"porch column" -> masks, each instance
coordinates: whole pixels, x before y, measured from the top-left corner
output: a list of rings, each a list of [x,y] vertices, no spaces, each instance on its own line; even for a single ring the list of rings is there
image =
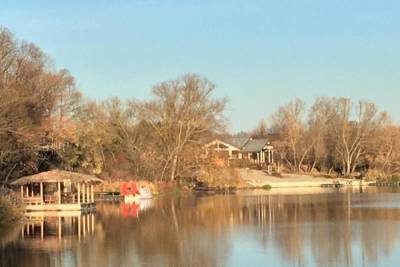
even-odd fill
[[[260,164],[260,154],[261,153],[257,152],[257,164]]]
[[[21,192],[21,201],[24,197],[24,190],[23,185],[20,186]]]
[[[91,202],[94,203],[95,202],[94,199],[94,187],[92,183],[90,188],[91,192]]]
[[[268,162],[270,165],[271,161],[271,150],[268,149]]]
[[[86,189],[85,184],[82,184],[82,203],[86,203],[86,198],[85,191]]]
[[[80,183],[78,183],[77,186],[77,203],[80,204],[81,203],[81,199],[80,194],[81,193],[80,190]]]
[[[274,162],[274,150],[271,150],[271,164],[275,163]]]
[[[58,190],[57,194],[58,192],[58,204],[61,204],[61,185],[59,181],[57,184]]]
[[[27,184],[26,189],[26,197],[30,198],[29,197],[29,187]]]
[[[44,202],[43,197],[43,184],[41,181],[40,186],[40,194],[41,204],[45,203]]]

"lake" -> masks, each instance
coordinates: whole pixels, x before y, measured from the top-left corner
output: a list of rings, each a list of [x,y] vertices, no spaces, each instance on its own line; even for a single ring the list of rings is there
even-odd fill
[[[232,195],[195,195],[176,197],[165,197],[131,205],[120,203],[98,203],[96,214],[52,214],[46,217],[30,216],[23,225],[16,225],[13,229],[3,230],[0,239],[0,265],[16,267],[75,266],[124,266],[294,266],[400,266],[400,194],[398,189],[354,189],[350,192],[333,189],[317,189],[301,190],[242,191]]]

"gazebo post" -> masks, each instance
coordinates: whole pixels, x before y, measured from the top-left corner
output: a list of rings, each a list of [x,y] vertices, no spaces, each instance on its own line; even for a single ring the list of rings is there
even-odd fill
[[[81,203],[80,192],[80,183],[78,183],[77,186],[77,201],[79,205]]]
[[[41,204],[43,205],[44,202],[43,197],[43,182],[40,182],[40,194]]]
[[[61,186],[60,182],[57,182],[58,193],[57,191],[58,195],[58,204],[61,204]]]
[[[87,192],[86,190],[87,196],[87,202],[90,203],[91,202],[90,195],[90,186],[88,183],[87,188]]]
[[[82,189],[82,202],[83,204],[86,203],[86,198],[85,200],[86,196],[85,198],[85,192],[86,188],[84,183],[83,182]]]
[[[26,189],[26,197],[30,198],[29,197],[29,187],[27,184]]]
[[[93,184],[90,185],[91,193],[91,202],[94,203],[94,191]]]
[[[24,197],[24,190],[23,185],[20,186],[21,192],[21,201]]]

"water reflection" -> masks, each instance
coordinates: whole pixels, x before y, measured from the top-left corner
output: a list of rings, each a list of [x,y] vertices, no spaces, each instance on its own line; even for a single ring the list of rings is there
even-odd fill
[[[82,242],[94,236],[96,227],[95,213],[65,212],[32,212],[25,215],[24,222],[19,226],[8,230],[8,235],[4,237],[2,247],[0,265],[3,266],[57,266],[62,262],[66,262],[68,251],[76,250],[80,246]],[[78,266],[73,264],[68,266]]]
[[[400,203],[400,194],[393,192],[362,192],[354,190],[354,192],[344,192],[296,194],[273,193],[253,195],[245,192],[241,195],[174,198],[168,199],[158,199],[148,203],[136,203],[129,205],[121,203],[106,203],[98,205],[96,214],[88,214],[73,216],[32,217],[18,230],[18,234],[8,238],[0,250],[2,266],[55,266],[266,266],[398,266],[400,250],[400,210],[396,203]]]
[[[153,203],[153,199],[142,199],[144,200],[139,200],[128,202],[122,203],[121,206],[122,213],[121,211],[122,216],[126,218],[129,217],[134,218],[138,218],[141,214],[147,210],[152,208]]]
[[[85,239],[87,235],[93,235],[95,230],[95,217],[94,213],[88,213],[82,214],[79,212],[61,212],[59,213],[27,213],[24,223],[21,227],[21,245],[30,247],[32,249],[47,250],[58,250],[72,247],[72,245],[76,240],[76,236],[80,242],[82,235]]]

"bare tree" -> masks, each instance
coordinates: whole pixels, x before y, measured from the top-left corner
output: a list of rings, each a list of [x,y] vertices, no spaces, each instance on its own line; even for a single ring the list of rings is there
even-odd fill
[[[320,160],[324,157],[327,152],[326,143],[326,137],[328,130],[328,124],[332,118],[333,112],[333,99],[329,98],[316,98],[314,103],[309,112],[307,124],[307,129],[304,135],[303,141],[304,147],[302,155],[300,159],[299,166],[301,166],[306,158],[307,157],[311,158],[308,163],[309,165],[308,171],[312,171]]]
[[[378,175],[387,176],[400,173],[400,128],[395,125],[390,123],[381,127],[375,137],[369,144],[373,148],[369,150],[368,160],[370,161],[371,167]]]
[[[387,118],[386,114],[378,111],[376,107],[373,103],[360,101],[356,104],[353,104],[350,99],[340,98],[335,101],[335,107],[333,119],[331,121],[332,130],[334,131],[337,138],[335,148],[342,163],[344,175],[349,176],[355,169],[360,158],[368,152],[368,148],[366,145],[369,138],[372,138],[382,124]]]
[[[153,88],[154,99],[150,101],[143,103],[141,107],[141,115],[144,121],[150,125],[159,138],[160,144],[160,152],[163,156],[164,167],[160,175],[163,180],[169,169],[169,180],[172,181],[176,178],[177,169],[183,167],[179,164],[185,161],[181,158],[187,148],[194,144],[198,144],[201,137],[204,133],[212,131],[216,132],[222,129],[224,123],[223,112],[226,103],[226,99],[212,99],[212,93],[216,87],[206,79],[194,74],[187,74],[175,80],[160,83]]]
[[[302,137],[304,133],[305,129],[305,125],[303,119],[305,108],[305,104],[301,99],[296,99],[290,102],[286,105],[281,107],[273,114],[272,119],[273,123],[272,130],[275,134],[277,134],[282,138],[281,142],[281,147],[278,147],[282,156],[288,165],[294,170],[298,171],[300,169],[299,162],[300,164],[299,157],[300,147],[302,144]]]

